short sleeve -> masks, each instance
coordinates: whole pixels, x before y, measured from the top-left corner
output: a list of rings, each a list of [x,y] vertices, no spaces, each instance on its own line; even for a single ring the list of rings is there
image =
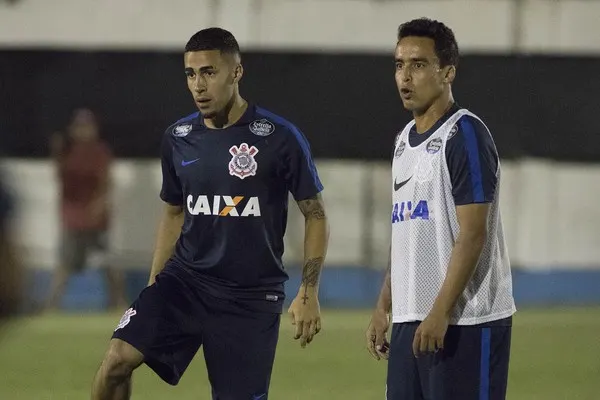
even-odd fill
[[[457,132],[449,138],[446,147],[446,157],[451,179],[453,196],[456,205],[461,205],[492,202],[495,198],[498,178],[497,173],[499,160],[497,151],[491,135],[483,123],[477,119],[470,116],[464,116],[459,120]]]
[[[285,157],[285,162],[286,178],[289,189],[296,201],[304,200],[313,197],[323,190],[323,186],[318,175],[317,169],[312,158],[309,144],[302,132],[295,127],[291,125],[287,143],[287,157]]]
[[[173,159],[173,151],[171,137],[167,134],[165,134],[162,141],[161,150],[162,188],[161,186],[160,198],[164,201],[172,205],[183,205],[183,193],[180,181],[175,169]]]

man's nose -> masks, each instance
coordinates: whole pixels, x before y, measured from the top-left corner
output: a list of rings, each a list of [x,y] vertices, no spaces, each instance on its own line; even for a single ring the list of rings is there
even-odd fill
[[[199,75],[197,75],[195,81],[194,79],[194,83],[193,88],[195,92],[200,93],[204,92],[206,89],[206,83],[204,79]]]

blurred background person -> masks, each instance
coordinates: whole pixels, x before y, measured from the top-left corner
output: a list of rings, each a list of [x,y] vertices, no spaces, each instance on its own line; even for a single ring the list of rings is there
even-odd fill
[[[14,206],[14,200],[3,177],[0,177],[0,329],[4,327],[6,322],[18,312],[23,298],[23,275],[22,266],[18,258],[12,230],[11,218],[13,214]]]
[[[66,137],[57,132],[51,139],[51,154],[56,164],[60,189],[60,216],[62,227],[59,249],[59,264],[55,270],[51,286],[51,290],[46,306],[46,311],[59,309],[61,300],[64,294],[69,277],[73,274],[80,272],[91,263],[91,255],[95,255],[106,274],[108,289],[108,309],[115,310],[127,305],[124,290],[124,279],[122,273],[109,264],[108,233],[111,212],[110,197],[112,154],[108,144],[100,138],[98,122],[90,109],[79,109],[74,112]]]

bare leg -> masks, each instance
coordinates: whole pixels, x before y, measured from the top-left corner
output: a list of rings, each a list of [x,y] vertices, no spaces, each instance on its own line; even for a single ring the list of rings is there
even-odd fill
[[[110,343],[109,348],[101,365],[95,376],[92,388],[91,400],[128,400],[131,398],[132,385],[132,374],[135,369],[140,366],[143,361],[143,355],[136,349],[124,341],[117,339],[112,339]]]

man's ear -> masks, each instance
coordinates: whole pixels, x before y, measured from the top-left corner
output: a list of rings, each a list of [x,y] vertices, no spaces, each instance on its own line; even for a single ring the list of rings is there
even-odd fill
[[[447,84],[452,84],[456,76],[456,67],[454,66],[447,66],[443,68],[444,72],[444,75],[443,82]]]
[[[238,63],[235,68],[233,77],[234,79],[234,83],[238,83],[241,79],[243,75],[244,70],[242,64]]]

